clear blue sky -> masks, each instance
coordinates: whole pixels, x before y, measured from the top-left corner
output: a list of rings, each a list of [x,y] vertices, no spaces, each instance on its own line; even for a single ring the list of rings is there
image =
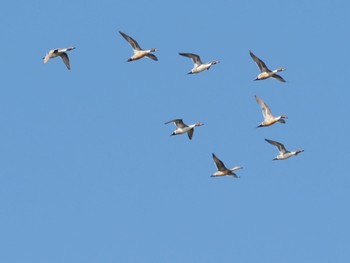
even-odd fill
[[[349,201],[350,177],[347,165],[350,160],[349,88],[350,26],[350,2],[346,0],[332,1],[172,1],[50,1],[5,1],[0,11],[2,57],[1,62],[0,119],[0,263],[152,262],[176,263],[211,262],[269,263],[350,262]],[[157,47],[158,63],[148,59],[126,63],[133,51],[117,30],[125,32],[137,40],[143,48]],[[281,75],[287,80],[285,84],[275,80],[253,81],[259,71],[249,55],[250,49],[271,68],[286,67]],[[259,129],[255,128],[262,120],[261,110],[255,100],[254,94],[266,101],[274,114],[288,114],[287,123]],[[179,56],[178,52],[199,53],[204,61],[216,59],[222,62],[199,75],[185,75],[193,66],[189,59]],[[211,157],[213,151],[229,167],[240,165],[245,168],[238,171],[241,179],[209,177],[216,169]],[[206,125],[196,128],[192,142],[185,136],[170,136],[175,126],[163,122],[181,117],[188,124],[200,121]],[[72,68],[69,72],[59,57],[43,65],[42,58],[49,49],[76,46],[69,54]],[[265,138],[282,141],[290,151],[301,147],[306,152],[284,161],[272,161],[278,151]]]

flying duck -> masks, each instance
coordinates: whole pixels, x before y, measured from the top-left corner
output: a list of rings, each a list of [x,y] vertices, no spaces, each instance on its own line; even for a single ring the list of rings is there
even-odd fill
[[[147,50],[143,50],[137,42],[136,40],[124,33],[120,31],[119,32],[126,40],[131,46],[134,52],[134,54],[126,61],[129,62],[140,59],[144,57],[147,57],[155,61],[158,61],[158,58],[153,54],[150,53],[153,52],[157,51],[157,49],[156,48],[152,48]]]
[[[191,140],[193,135],[194,129],[195,127],[204,125],[203,123],[199,122],[197,122],[191,125],[186,125],[183,121],[182,119],[175,119],[164,123],[166,124],[170,123],[174,123],[175,124],[177,128],[175,130],[171,135],[171,136],[176,135],[187,133],[190,140]]]
[[[244,168],[240,166],[235,166],[231,169],[226,168],[223,162],[218,158],[217,157],[214,153],[212,153],[212,157],[214,161],[217,168],[217,171],[213,174],[210,176],[213,177],[228,176],[232,176],[236,178],[240,178],[232,171],[235,171]]]
[[[286,68],[279,68],[272,71],[268,68],[264,62],[255,55],[254,55],[252,51],[248,51],[250,52],[250,55],[255,62],[259,68],[261,72],[257,77],[255,80],[263,80],[271,77],[276,79],[282,82],[286,82],[282,77],[275,73],[286,70],[284,69]]]
[[[68,47],[66,48],[58,48],[51,50],[47,53],[43,59],[43,63],[46,64],[51,58],[55,58],[59,56],[61,57],[66,66],[69,71],[70,69],[70,63],[69,58],[66,52],[75,49],[75,47]]]
[[[212,65],[219,63],[219,61],[215,60],[213,60],[207,63],[203,63],[200,58],[200,56],[192,53],[179,53],[179,55],[187,57],[192,59],[194,65],[193,69],[187,74],[192,74],[199,73],[205,70],[209,70]]]
[[[265,139],[267,142],[277,147],[279,151],[279,154],[272,160],[284,160],[289,158],[294,155],[298,155],[300,153],[304,151],[305,150],[298,149],[294,151],[291,152],[287,150],[283,144],[276,141],[271,140],[267,139]]]
[[[259,105],[260,105],[264,119],[258,127],[264,127],[269,126],[277,122],[284,123],[285,123],[284,117],[285,118],[287,118],[287,115],[282,115],[277,117],[273,116],[267,104],[257,96],[255,95],[256,100]]]

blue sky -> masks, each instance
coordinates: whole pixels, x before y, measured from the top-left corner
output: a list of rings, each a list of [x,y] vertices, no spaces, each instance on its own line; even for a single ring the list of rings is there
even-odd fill
[[[349,200],[350,177],[347,168],[350,125],[348,118],[350,38],[348,33],[350,1],[211,1],[110,1],[6,1],[0,11],[2,50],[0,104],[0,261],[8,263],[109,262],[245,262],[350,262]],[[135,38],[143,48],[157,47],[158,63],[148,59],[126,63],[133,51],[118,32],[120,30]],[[281,73],[288,83],[282,83],[275,80],[253,81],[259,72],[249,55],[250,49],[271,68],[286,67],[286,71]],[[274,114],[288,114],[287,124],[258,129],[254,128],[262,121],[261,111],[253,96],[264,99]],[[241,164],[240,179],[209,177],[216,169],[211,157],[213,152],[229,167]],[[189,59],[179,56],[178,52],[198,53],[204,61],[221,60],[208,71],[195,75],[185,75],[193,66]],[[188,124],[200,121],[206,125],[196,128],[191,142],[186,135],[169,137],[175,126],[163,122],[180,117]],[[58,57],[44,65],[41,60],[49,49],[76,46],[69,54],[72,68],[69,72]],[[281,141],[290,151],[301,147],[306,152],[284,161],[272,161],[278,151],[265,138]]]

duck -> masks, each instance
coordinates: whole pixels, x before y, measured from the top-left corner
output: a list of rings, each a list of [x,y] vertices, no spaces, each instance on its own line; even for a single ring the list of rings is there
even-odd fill
[[[200,56],[192,53],[179,53],[179,55],[187,57],[192,59],[194,65],[193,69],[189,72],[186,74],[192,74],[199,73],[205,70],[209,70],[211,66],[216,64],[220,62],[216,60],[213,60],[207,63],[203,63],[201,60]]]
[[[268,139],[266,139],[264,140],[271,144],[277,147],[279,151],[279,154],[272,160],[284,160],[289,158],[292,156],[297,155],[305,150],[299,149],[298,149],[294,151],[288,151],[282,143]]]
[[[65,48],[58,48],[50,50],[43,58],[43,63],[46,64],[51,58],[55,58],[59,56],[61,57],[68,70],[70,70],[71,69],[70,64],[69,58],[66,52],[69,51],[73,50],[76,48],[74,47],[69,47]]]
[[[257,102],[260,106],[262,110],[262,112],[264,119],[262,123],[256,127],[265,127],[270,126],[277,122],[283,123],[284,125],[285,121],[284,118],[288,118],[287,115],[283,114],[283,115],[277,117],[273,116],[267,104],[261,99],[257,96],[255,95],[256,100]]]
[[[259,68],[261,72],[257,77],[255,80],[263,80],[271,77],[276,79],[282,82],[286,82],[280,75],[276,74],[278,72],[285,71],[285,68],[279,68],[272,71],[268,68],[264,62],[260,59],[251,51],[249,51],[250,55],[255,62]]]
[[[171,136],[176,135],[187,133],[189,139],[191,140],[193,135],[194,129],[195,127],[204,125],[203,123],[199,122],[193,123],[195,124],[187,125],[185,124],[182,119],[176,119],[169,121],[165,122],[165,124],[172,123],[174,123],[177,128],[174,131],[171,135]]]
[[[158,58],[153,54],[151,54],[151,52],[155,52],[159,50],[156,48],[152,48],[147,50],[143,50],[137,42],[136,40],[135,40],[131,37],[123,32],[119,31],[119,32],[124,38],[131,46],[134,52],[134,54],[126,61],[129,62],[137,60],[138,60],[144,57],[147,57],[155,61],[158,61]]]
[[[235,166],[231,169],[226,168],[226,167],[222,161],[213,153],[212,152],[212,157],[214,161],[217,168],[217,170],[213,175],[212,173],[211,177],[231,176],[238,178],[240,177],[233,172],[237,170],[244,168],[240,166]]]

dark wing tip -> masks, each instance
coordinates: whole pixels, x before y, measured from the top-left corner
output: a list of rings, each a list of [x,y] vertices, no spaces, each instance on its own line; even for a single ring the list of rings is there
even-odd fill
[[[155,61],[158,61],[158,59],[155,55],[151,54],[147,54],[146,56],[151,59]]]
[[[286,83],[286,80],[284,78],[277,74],[274,74],[272,77],[284,83]]]

